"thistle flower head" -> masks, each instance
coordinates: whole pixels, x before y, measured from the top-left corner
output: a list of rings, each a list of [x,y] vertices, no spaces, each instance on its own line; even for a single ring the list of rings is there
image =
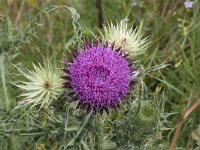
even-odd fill
[[[62,89],[63,79],[60,78],[62,72],[56,68],[56,65],[51,64],[48,60],[43,68],[39,63],[39,66],[35,66],[33,63],[34,71],[26,70],[20,70],[21,74],[29,81],[23,82],[25,81],[21,81],[22,84],[18,85],[17,86],[22,89],[23,89],[24,93],[21,95],[19,95],[24,97],[24,101],[23,102],[25,105],[30,104],[32,104],[31,109],[33,106],[40,105],[40,108],[45,106],[46,107],[50,105],[54,100],[58,99],[58,97],[62,92],[63,91]]]
[[[108,110],[108,108],[113,108],[119,105],[120,101],[127,95],[130,89],[131,84],[133,83],[132,74],[135,70],[131,68],[129,63],[125,57],[123,57],[122,53],[119,48],[118,51],[114,51],[112,47],[96,43],[91,46],[87,45],[85,46],[85,50],[76,55],[69,66],[69,62],[65,62],[65,72],[68,73],[64,78],[67,79],[66,83],[64,84],[66,88],[70,87],[73,91],[76,96],[80,101],[80,107],[94,110],[95,112],[98,111],[103,112],[103,110]]]
[[[115,43],[115,49],[121,47],[122,51],[123,49],[125,53],[131,55],[137,55],[143,53],[144,53],[148,46],[148,44],[146,38],[143,39],[141,33],[137,28],[134,31],[131,27],[131,29],[128,29],[127,23],[123,22],[121,22],[116,25],[114,25],[111,23],[108,25],[104,25],[103,29],[105,34],[101,33],[103,41],[107,41],[110,43]]]

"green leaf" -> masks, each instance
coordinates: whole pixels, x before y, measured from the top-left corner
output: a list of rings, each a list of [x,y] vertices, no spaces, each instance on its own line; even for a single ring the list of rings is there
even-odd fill
[[[157,65],[147,69],[143,72],[142,71],[141,75],[145,75],[151,72],[153,72],[164,68],[168,66],[170,64],[159,64],[161,65]]]
[[[140,95],[141,99],[142,100],[148,100],[148,92],[146,84],[142,81],[141,82],[141,87],[142,85],[141,90],[141,97]]]

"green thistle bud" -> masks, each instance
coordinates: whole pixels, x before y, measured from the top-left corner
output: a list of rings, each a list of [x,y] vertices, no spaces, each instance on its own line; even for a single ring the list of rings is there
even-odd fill
[[[46,106],[44,107],[48,107],[54,100],[57,100],[60,95],[63,91],[62,84],[63,86],[63,79],[61,78],[62,74],[61,70],[57,68],[55,64],[51,64],[50,61],[47,61],[45,66],[43,68],[39,63],[39,66],[35,66],[33,63],[34,71],[26,70],[20,70],[21,74],[29,81],[23,82],[25,81],[21,81],[22,84],[20,85],[16,85],[24,91],[24,94],[20,95],[20,96],[24,97],[23,102],[22,100],[21,104],[26,105],[30,104],[32,109],[32,107],[40,105],[40,108]]]
[[[141,105],[138,113],[138,120],[143,123],[149,123],[153,122],[154,118],[155,120],[156,111],[152,104],[148,101],[141,101]]]

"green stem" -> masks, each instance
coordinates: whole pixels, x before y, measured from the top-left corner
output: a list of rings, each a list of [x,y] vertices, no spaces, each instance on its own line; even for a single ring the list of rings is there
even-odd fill
[[[95,126],[97,134],[96,135],[96,144],[97,150],[103,150],[103,123],[101,117],[101,115],[97,114],[96,118],[95,119]]]
[[[14,135],[27,136],[32,136],[45,135],[45,133],[41,130],[43,129],[33,129],[29,130],[16,130],[2,131],[0,129],[0,136],[3,135],[3,136],[8,135],[6,136],[12,135],[10,136]],[[51,134],[58,134],[58,131],[51,131]]]
[[[9,110],[9,98],[6,85],[6,78],[5,69],[5,65],[4,61],[5,59],[5,55],[2,53],[0,56],[0,73],[2,84],[3,91],[5,98],[2,97],[0,104],[1,103],[0,109],[7,111]]]

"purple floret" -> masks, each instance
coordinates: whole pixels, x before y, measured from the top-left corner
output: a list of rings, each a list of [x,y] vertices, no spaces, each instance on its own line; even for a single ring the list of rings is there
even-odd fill
[[[132,79],[131,74],[132,76],[132,70],[127,59],[123,56],[121,52],[114,51],[112,48],[113,47],[98,45],[86,47],[84,51],[80,52],[72,61],[71,65],[69,67],[69,75],[70,79],[66,85],[69,83],[78,99],[80,100],[80,105],[88,109],[92,109],[95,111],[101,111],[116,107],[120,102],[129,92]]]

